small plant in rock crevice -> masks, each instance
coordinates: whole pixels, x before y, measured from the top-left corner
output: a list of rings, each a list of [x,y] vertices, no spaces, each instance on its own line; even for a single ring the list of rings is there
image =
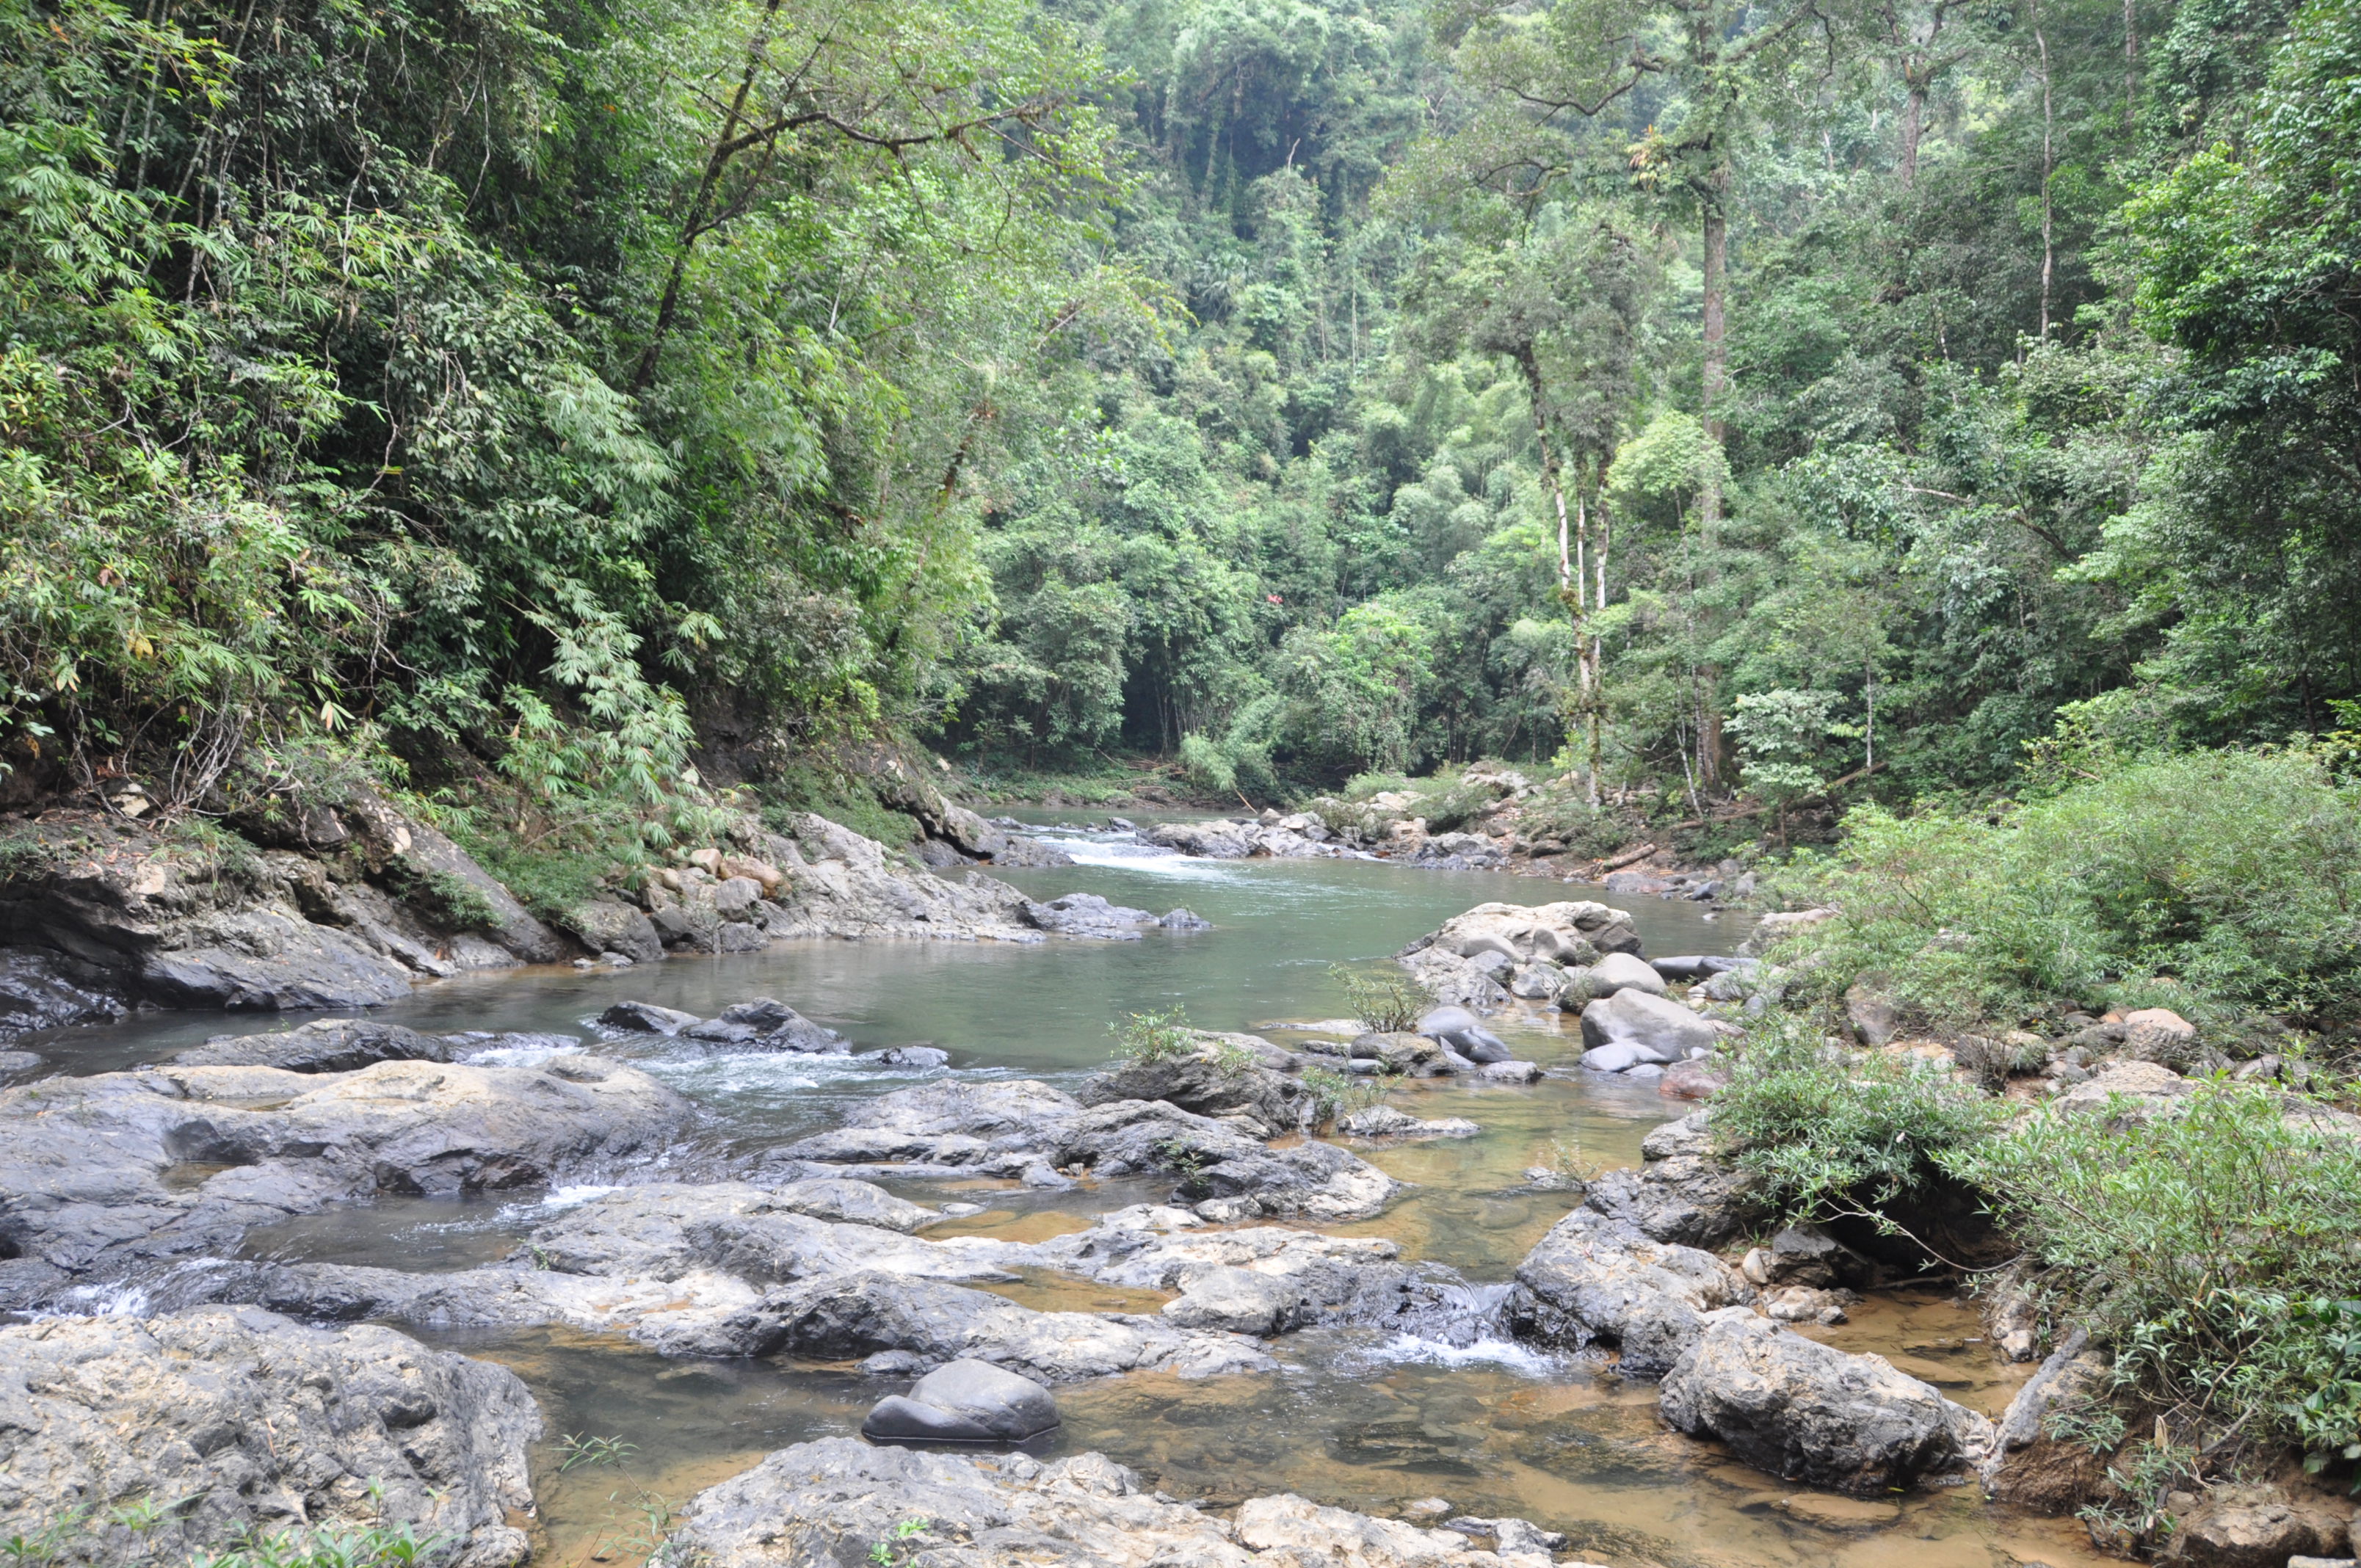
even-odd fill
[[[584,1467],[618,1464],[638,1452],[636,1445],[619,1436],[596,1436],[586,1433],[568,1433],[561,1438],[559,1447],[562,1457],[559,1468],[560,1475]]]
[[[1315,1122],[1325,1123],[1385,1102],[1389,1087],[1379,1078],[1358,1076],[1322,1067],[1304,1068],[1300,1080],[1312,1094],[1316,1109]]]
[[[920,1548],[917,1539],[931,1530],[932,1520],[925,1517],[917,1517],[900,1521],[890,1530],[884,1538],[873,1543],[866,1561],[882,1568],[905,1568],[914,1561]]]

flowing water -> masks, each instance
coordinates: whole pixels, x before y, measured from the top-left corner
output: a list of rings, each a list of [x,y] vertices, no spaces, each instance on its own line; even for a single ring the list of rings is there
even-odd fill
[[[1376,960],[1473,904],[1606,895],[1543,880],[1343,861],[1216,862],[1147,854],[1104,835],[1063,834],[1078,866],[1005,873],[1037,898],[1082,890],[1159,912],[1182,905],[1214,923],[1203,933],[1151,930],[1139,942],[1001,945],[809,942],[616,971],[538,970],[459,977],[374,1014],[428,1031],[530,1031],[575,1036],[607,1052],[587,1022],[613,1001],[636,998],[708,1014],[750,996],[774,995],[868,1047],[928,1042],[951,1052],[949,1069],[905,1071],[840,1059],[651,1048],[636,1059],[708,1110],[712,1137],[748,1148],[835,1125],[851,1102],[935,1076],[1037,1077],[1071,1086],[1107,1061],[1111,1020],[1180,1006],[1198,1026],[1272,1033],[1345,1011],[1330,963]],[[2077,1528],[1985,1507],[1968,1489],[1868,1503],[1803,1496],[1660,1425],[1652,1385],[1627,1385],[1591,1364],[1489,1338],[1455,1345],[1367,1334],[1309,1333],[1277,1342],[1281,1374],[1196,1381],[1137,1376],[1059,1390],[1065,1423],[1044,1452],[1104,1451],[1171,1494],[1226,1502],[1277,1490],[1400,1518],[1438,1497],[1458,1513],[1523,1516],[1572,1535],[1578,1554],[1626,1568],[2073,1566],[2097,1563]],[[550,1420],[539,1482],[544,1563],[638,1563],[670,1506],[792,1442],[851,1431],[888,1386],[842,1367],[671,1359],[571,1331],[423,1335],[514,1367],[533,1388]],[[1573,1072],[1579,1036],[1547,1012],[1493,1021],[1521,1055],[1559,1070],[1529,1089],[1411,1082],[1392,1101],[1419,1116],[1465,1115],[1485,1128],[1476,1138],[1363,1152],[1414,1188],[1379,1219],[1334,1229],[1397,1239],[1406,1254],[1461,1269],[1477,1312],[1570,1201],[1526,1180],[1527,1168],[1633,1165],[1647,1129],[1687,1109],[1642,1086]],[[390,1201],[310,1216],[251,1238],[252,1254],[425,1269],[464,1268],[497,1259],[543,1214],[590,1190],[525,1198]],[[1935,1296],[1874,1302],[1818,1338],[1885,1354],[1962,1402],[1996,1414],[2026,1371],[1993,1362],[1969,1307]],[[912,1198],[980,1201],[983,1212],[927,1232],[1041,1240],[1150,1193],[1131,1189],[1042,1194],[996,1181],[906,1186]],[[159,1059],[212,1034],[279,1026],[272,1021],[152,1015],[29,1042],[66,1071],[94,1072]],[[1641,897],[1625,901],[1651,954],[1730,951],[1744,935],[1743,917]],[[1001,1293],[1041,1310],[1154,1311],[1161,1296],[1031,1273]],[[598,1463],[567,1446],[568,1436],[621,1439],[630,1452]]]

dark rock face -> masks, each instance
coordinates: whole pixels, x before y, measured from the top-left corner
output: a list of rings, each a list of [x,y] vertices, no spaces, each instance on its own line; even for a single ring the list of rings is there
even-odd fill
[[[453,1043],[447,1038],[365,1019],[322,1019],[280,1033],[218,1036],[177,1054],[173,1060],[181,1066],[264,1067],[302,1073],[345,1072],[389,1060],[452,1061]]]
[[[1208,1117],[1246,1113],[1275,1134],[1301,1126],[1315,1108],[1315,1100],[1298,1076],[1293,1057],[1256,1035],[1200,1033],[1201,1046],[1190,1056],[1150,1062],[1132,1061],[1087,1080],[1076,1096],[1083,1105],[1093,1106],[1117,1101],[1160,1101]]]
[[[951,1362],[919,1379],[907,1396],[890,1396],[873,1409],[862,1426],[862,1435],[874,1442],[1021,1442],[1055,1430],[1060,1422],[1054,1398],[1041,1384],[982,1361],[966,1359]]]
[[[199,1557],[246,1530],[297,1521],[350,1530],[384,1517],[448,1541],[456,1568],[508,1568],[527,1557],[531,1541],[505,1517],[532,1507],[526,1457],[542,1420],[522,1382],[503,1367],[428,1349],[387,1328],[309,1329],[254,1309],[214,1309],[170,1318],[74,1318],[0,1329],[0,1534],[34,1536],[80,1505],[140,1496],[175,1502],[149,1532],[93,1530],[74,1543],[77,1559],[110,1565],[143,1558]]]
[[[701,1021],[697,1014],[641,1001],[624,1001],[610,1005],[598,1015],[597,1022],[602,1025],[630,1031],[671,1036]]]
[[[843,1036],[809,1020],[786,1004],[773,998],[759,998],[730,1006],[715,1018],[703,1020],[693,1014],[644,1002],[628,1001],[611,1004],[599,1014],[598,1022],[605,1027],[750,1051],[774,1051],[819,1055],[849,1055],[851,1047]]]
[[[688,1102],[636,1069],[571,1055],[537,1069],[481,1068],[424,1061],[384,1061],[355,1072],[300,1074],[259,1067],[181,1067],[45,1080],[0,1092],[0,1248],[71,1273],[232,1249],[247,1228],[374,1192],[445,1194],[530,1185],[664,1144],[690,1117]]]
[[[1748,1464],[1785,1478],[1840,1490],[1872,1493],[1960,1470],[1982,1456],[1990,1441],[1989,1423],[1874,1355],[1847,1354],[1742,1309],[1724,1309],[1707,1317],[1702,1333],[1664,1376],[1659,1408],[1669,1425],[1690,1435],[1719,1437]]]
[[[128,1010],[111,989],[106,970],[57,952],[33,948],[0,948],[0,1041],[19,1033],[59,1026],[112,1022]]]
[[[2052,1513],[2068,1514],[2097,1497],[2104,1483],[2109,1459],[2083,1443],[2054,1438],[2045,1430],[2045,1419],[2053,1409],[2071,1408],[2084,1394],[2103,1389],[2110,1367],[2106,1357],[2090,1349],[2087,1330],[2074,1329],[2013,1398],[1995,1428],[1994,1438],[1978,1473],[1987,1496],[1994,1500]]]
[[[559,918],[559,924],[592,954],[618,953],[639,963],[660,959],[665,955],[662,938],[646,915],[616,898],[600,896],[569,906]]]
[[[1632,1376],[1661,1376],[1698,1341],[1707,1313],[1751,1299],[1752,1294],[1738,1273],[1711,1254],[1689,1246],[1656,1242],[1630,1226],[1587,1208],[1576,1210],[1554,1226],[1519,1266],[1509,1310],[1511,1325],[1521,1336],[1571,1349],[1599,1342],[1620,1349],[1620,1368]]]

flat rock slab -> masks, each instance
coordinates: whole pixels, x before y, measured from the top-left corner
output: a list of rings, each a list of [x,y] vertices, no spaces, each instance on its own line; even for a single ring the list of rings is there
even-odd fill
[[[142,1497],[174,1503],[147,1532],[101,1527],[79,1534],[66,1550],[75,1561],[102,1564],[190,1558],[227,1546],[242,1530],[295,1523],[352,1530],[386,1519],[450,1541],[455,1568],[507,1568],[528,1556],[530,1538],[506,1520],[533,1506],[526,1459],[543,1422],[522,1383],[504,1367],[433,1350],[382,1326],[311,1329],[255,1309],[212,1309],[172,1317],[70,1319],[0,1328],[0,1536],[36,1536],[77,1508]]]
[[[536,1185],[607,1161],[663,1147],[692,1115],[688,1102],[638,1070],[579,1056],[563,1056],[540,1068],[494,1068],[396,1059],[346,1073],[299,1073],[264,1067],[176,1067],[44,1080],[0,1092],[0,1241],[10,1253],[71,1274],[151,1259],[233,1251],[248,1227],[380,1192],[444,1196]]]
[[[839,1437],[778,1450],[752,1470],[707,1490],[687,1503],[673,1547],[715,1568],[808,1568],[809,1564],[865,1562],[873,1546],[915,1519],[927,1524],[904,1542],[931,1568],[1005,1568],[1019,1562],[1038,1568],[1545,1568],[1547,1552],[1502,1555],[1475,1549],[1465,1536],[1318,1506],[1290,1495],[1251,1499],[1231,1519],[1146,1494],[1134,1473],[1093,1453],[1046,1464],[1022,1453],[980,1456],[871,1445]]]

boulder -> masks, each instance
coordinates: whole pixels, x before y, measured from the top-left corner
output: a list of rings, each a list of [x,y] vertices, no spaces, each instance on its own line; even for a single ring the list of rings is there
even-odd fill
[[[955,1285],[888,1274],[833,1275],[771,1293],[757,1310],[761,1328],[751,1354],[796,1355],[826,1360],[866,1359],[871,1370],[926,1370],[961,1359],[981,1359],[1049,1385],[1142,1371],[1159,1371],[1196,1377],[1274,1370],[1277,1364],[1245,1338],[1183,1329],[1153,1318],[1115,1319],[1090,1313],[1034,1311],[999,1296]]]
[[[254,1531],[292,1523],[351,1531],[383,1519],[442,1540],[453,1568],[508,1568],[525,1560],[532,1542],[510,1519],[530,1512],[529,1449],[543,1425],[525,1386],[506,1368],[425,1347],[382,1326],[311,1329],[255,1309],[212,1309],[166,1318],[64,1318],[0,1329],[0,1534],[34,1538],[77,1510],[145,1497],[165,1505],[140,1532],[98,1526],[74,1537],[72,1559],[96,1564],[201,1559]]]
[[[321,1019],[281,1032],[240,1036],[219,1036],[178,1053],[172,1060],[182,1066],[254,1066],[305,1073],[353,1071],[379,1061],[408,1060],[447,1062],[454,1058],[450,1039],[366,1019]]]
[[[917,1381],[907,1396],[892,1396],[875,1405],[862,1424],[862,1434],[873,1442],[1021,1442],[1055,1430],[1060,1422],[1054,1398],[1041,1384],[982,1361],[962,1359],[947,1364]]]
[[[667,1549],[668,1558],[721,1568],[796,1568],[868,1562],[876,1543],[897,1541],[928,1568],[1003,1568],[1020,1561],[1033,1568],[1246,1568],[1250,1563],[1361,1568],[1543,1568],[1546,1555],[1500,1555],[1474,1549],[1464,1536],[1324,1508],[1292,1496],[1248,1499],[1232,1519],[1147,1492],[1134,1473],[1093,1452],[1047,1464],[1023,1453],[981,1455],[869,1444],[833,1437],[786,1448],[689,1500]]]
[[[1598,963],[1582,971],[1575,982],[1591,999],[1607,998],[1627,989],[1660,997],[1666,994],[1666,981],[1653,965],[1629,953],[1608,953]]]
[[[1786,1479],[1836,1490],[1872,1494],[1954,1472],[1980,1456],[1990,1442],[1989,1423],[1875,1355],[1849,1354],[1811,1340],[1748,1310],[1730,1308],[1705,1315],[1702,1332],[1664,1377],[1658,1407],[1669,1425],[1690,1435],[1719,1437],[1746,1463]]]
[[[1212,929],[1212,923],[1199,916],[1185,907],[1177,907],[1168,912],[1155,923],[1159,927],[1167,929],[1181,931],[1200,931]]]
[[[1856,1037],[1866,1047],[1882,1047],[1891,1042],[1901,1031],[1904,1017],[1900,1006],[1886,992],[1883,976],[1864,975],[1845,991],[1844,1001],[1847,1019]]]
[[[1143,928],[1157,925],[1159,918],[1148,911],[1113,905],[1101,894],[1076,892],[1042,903],[1027,902],[1021,910],[1025,921],[1041,930],[1072,938],[1103,940],[1139,940]]]
[[[1620,1348],[1619,1367],[1632,1376],[1659,1376],[1676,1363],[1700,1336],[1705,1314],[1752,1299],[1745,1281],[1723,1261],[1697,1248],[1655,1242],[1628,1224],[1583,1207],[1558,1222],[1520,1265],[1507,1312],[1518,1336],[1576,1350],[1596,1342]]]
[[[814,813],[789,817],[786,834],[749,833],[742,847],[782,869],[785,879],[771,894],[763,929],[770,938],[818,937],[1038,943],[1046,938],[1025,919],[1026,896],[1007,884],[972,870],[957,882],[907,867],[878,843]]]
[[[570,1054],[529,1069],[393,1060],[349,1072],[302,1074],[258,1067],[175,1067],[38,1081],[0,1092],[0,1248],[78,1276],[110,1264],[233,1251],[247,1228],[379,1192],[442,1196],[540,1185],[588,1166],[665,1148],[692,1115],[686,1101],[634,1069]]]
[[[1694,1101],[1709,1100],[1726,1085],[1726,1077],[1703,1059],[1689,1059],[1666,1066],[1663,1078],[1658,1082],[1658,1092],[1667,1098]]]
[[[1538,1064],[1528,1061],[1511,1059],[1487,1063],[1481,1066],[1474,1076],[1479,1081],[1500,1084],[1527,1084],[1537,1080],[1544,1075],[1543,1070]]]
[[[1429,1011],[1415,1023],[1414,1033],[1435,1040],[1480,1066],[1510,1059],[1513,1052],[1496,1036],[1489,1032],[1471,1012],[1461,1006],[1443,1006]]]
[[[1713,1024],[1678,1003],[1633,988],[1589,1003],[1581,1013],[1582,1036],[1587,1050],[1625,1044],[1638,1048],[1634,1060],[1665,1064],[1710,1052],[1721,1036]]]
[[[2197,1092],[2201,1085],[2158,1063],[2145,1061],[2114,1061],[2107,1064],[2088,1080],[2072,1086],[2050,1102],[2061,1113],[2105,1113],[2134,1120],[2177,1113],[2181,1101]]]
[[[2279,1568],[2294,1556],[2343,1556],[2346,1551],[2348,1509],[2334,1508],[2319,1498],[2293,1498],[2268,1486],[2223,1486],[2209,1489],[2193,1507],[2174,1518],[2169,1561],[2192,1568]]]
[[[1086,1107],[1118,1101],[1161,1101],[1205,1116],[1247,1113],[1272,1133],[1301,1127],[1316,1112],[1317,1101],[1294,1071],[1294,1058],[1258,1036],[1198,1031],[1192,1035],[1199,1043],[1190,1054],[1150,1061],[1128,1060],[1085,1081],[1076,1096]]]
[[[593,954],[618,953],[637,962],[653,961],[665,956],[662,938],[644,913],[616,898],[603,895],[574,903],[556,917],[556,924]]]
[[[881,1066],[911,1069],[933,1069],[948,1066],[951,1055],[942,1048],[922,1045],[906,1045],[857,1053],[857,1058]]]
[[[1668,981],[1697,982],[1741,967],[1747,960],[1732,957],[1714,955],[1683,955],[1650,959],[1648,962],[1660,976]]]
[[[1833,908],[1817,908],[1803,911],[1764,914],[1739,947],[1737,957],[1743,959],[1760,959],[1779,944],[1821,923],[1837,918],[1839,912]]]
[[[2096,1498],[2105,1487],[2109,1455],[2093,1452],[2087,1443],[2050,1435],[2046,1420],[2053,1410],[2071,1409],[2088,1396],[2104,1391],[2110,1372],[2106,1357],[2090,1348],[2087,1331],[2076,1327],[2016,1392],[1998,1422],[1977,1474],[1986,1494],[1991,1499],[2049,1514],[2069,1514]]]
[[[1638,1169],[1610,1170],[1587,1185],[1586,1206],[1631,1225],[1655,1241],[1698,1246],[1717,1246],[1741,1232],[1756,1214],[1744,1177],[1715,1157],[1708,1127],[1708,1112],[1701,1111],[1653,1129],[1642,1141],[1643,1165]]]
[[[79,1025],[114,1022],[128,1011],[104,969],[44,948],[0,948],[0,1041],[30,1031]]]
[[[1293,1326],[1302,1301],[1301,1293],[1286,1278],[1245,1267],[1216,1265],[1197,1266],[1187,1273],[1187,1291],[1163,1308],[1163,1316],[1180,1327],[1268,1337]]]
[[[1476,1123],[1463,1118],[1420,1119],[1390,1106],[1376,1105],[1353,1112],[1337,1119],[1336,1132],[1354,1137],[1420,1140],[1475,1136],[1482,1130]]]
[[[634,1032],[673,1036],[702,1021],[695,1014],[639,1001],[624,1001],[610,1005],[598,1015],[597,1023],[609,1027]]]
[[[725,1046],[741,1050],[787,1052],[812,1055],[849,1055],[851,1047],[841,1035],[815,1024],[786,1004],[772,998],[759,998],[727,1007],[717,1018],[695,1022],[679,1029],[680,1038]]]
[[[566,1208],[536,1225],[511,1261],[557,1272],[618,1277],[683,1278],[702,1269],[717,1269],[760,1284],[791,1281],[865,1269],[895,1271],[915,1277],[970,1279],[1008,1277],[1002,1244],[964,1237],[940,1243],[914,1239],[909,1234],[941,1216],[871,1184],[837,1179],[815,1179],[773,1186],[741,1183],[658,1183],[614,1190]]]

